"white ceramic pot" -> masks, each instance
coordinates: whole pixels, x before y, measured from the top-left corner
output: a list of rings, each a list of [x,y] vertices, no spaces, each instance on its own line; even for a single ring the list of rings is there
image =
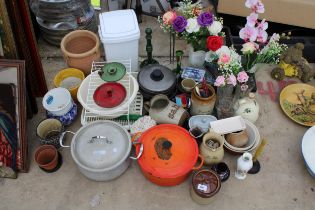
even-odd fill
[[[73,107],[73,103],[70,92],[67,89],[59,87],[60,88],[54,88],[47,92],[43,98],[43,99],[42,103],[44,108],[52,114],[56,116],[62,116],[69,112],[72,108]]]
[[[130,157],[131,149],[132,145],[129,133],[120,124],[110,121],[97,121],[88,124],[82,127],[75,133],[67,131],[62,134],[60,138],[60,145],[63,147],[71,147],[71,155],[79,170],[83,175],[92,180],[97,181],[108,181],[116,178],[125,172],[130,163],[130,159],[137,159],[141,156],[143,149],[143,145],[141,144],[139,153],[138,153],[137,157]],[[63,145],[63,138],[67,132],[74,134],[71,142],[71,146],[67,146]]]
[[[206,52],[202,50],[196,51],[194,51],[193,47],[189,45],[189,65],[195,67],[203,67],[203,65],[205,61]]]
[[[253,167],[252,154],[245,152],[243,155],[238,158],[237,163],[237,169],[235,173],[235,177],[238,179],[242,180],[246,178],[247,174],[248,171]]]
[[[236,107],[235,116],[241,116],[245,119],[249,120],[250,122],[255,123],[257,120],[259,116],[259,105],[255,98],[255,94],[254,93],[250,93],[249,96],[238,100],[235,109]]]

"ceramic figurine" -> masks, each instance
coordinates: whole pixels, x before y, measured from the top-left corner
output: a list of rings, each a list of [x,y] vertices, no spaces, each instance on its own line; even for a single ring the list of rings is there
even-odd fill
[[[256,100],[255,98],[255,94],[253,93],[249,93],[249,96],[238,100],[235,111],[235,116],[240,116],[248,120],[253,123],[255,123],[257,120],[259,116],[259,105]]]
[[[152,29],[150,28],[146,28],[146,31],[145,29],[147,43],[146,47],[147,55],[147,59],[146,59],[140,64],[140,68],[144,68],[142,67],[152,64],[159,64],[159,62],[154,59],[153,58],[152,54],[153,50],[153,47],[151,42],[152,36]]]
[[[246,178],[247,174],[247,173],[253,166],[252,154],[245,152],[243,155],[238,158],[237,163],[237,169],[235,173],[235,177],[240,180],[244,180]]]

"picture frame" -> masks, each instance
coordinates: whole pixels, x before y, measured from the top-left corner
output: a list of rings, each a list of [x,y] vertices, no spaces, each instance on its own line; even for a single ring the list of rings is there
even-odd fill
[[[0,1],[0,40],[1,44],[0,49],[0,58],[17,58],[18,54],[17,53],[17,49],[15,41],[13,36],[12,35],[13,33],[11,25],[10,18],[8,14],[8,9],[6,4],[5,1]]]
[[[0,104],[0,144],[5,145],[5,141],[11,144],[6,144],[11,152],[3,153],[0,149],[0,177],[17,178],[17,171],[28,172],[29,165],[28,162],[28,147],[26,131],[26,121],[27,117],[26,108],[26,92],[25,69],[25,61],[19,60],[0,59],[0,87],[9,91],[1,91]],[[17,133],[11,132],[9,136],[4,133],[9,130],[13,130]],[[5,159],[4,154],[12,154],[9,159]],[[12,86],[12,91],[11,93],[8,86]],[[14,126],[10,124],[15,124],[16,129],[9,129],[14,127]],[[5,163],[12,163],[9,165],[5,165]],[[10,105],[14,101],[14,105]],[[14,100],[9,99],[13,97]],[[3,127],[4,125],[9,127]]]

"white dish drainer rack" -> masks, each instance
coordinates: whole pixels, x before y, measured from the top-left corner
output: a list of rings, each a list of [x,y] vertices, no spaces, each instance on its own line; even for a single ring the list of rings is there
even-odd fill
[[[134,79],[130,75],[136,78],[138,72],[131,72],[131,59],[128,60],[107,61],[103,62],[93,62],[91,72],[90,79],[88,87],[88,92],[86,102],[87,102],[87,106],[91,108],[93,112],[87,109],[83,109],[81,115],[81,124],[84,125],[90,122],[101,120],[110,120],[116,122],[120,124],[127,129],[130,129],[130,125],[134,124],[134,120],[129,119],[129,115],[142,115],[143,103],[143,98],[139,91],[134,99],[131,103],[129,100],[131,92],[130,87],[131,79]],[[123,64],[126,68],[126,75],[122,79],[116,82],[121,84],[125,87],[127,91],[127,95],[125,100],[120,104],[124,107],[119,108],[115,108],[109,109],[103,108],[95,104],[93,97],[95,91],[98,87],[106,82],[101,79],[98,73],[106,63],[110,63],[113,62],[118,62]],[[125,116],[124,119],[118,119],[117,116]],[[108,113],[112,110],[115,110],[115,114]],[[96,111],[99,114],[95,114]]]

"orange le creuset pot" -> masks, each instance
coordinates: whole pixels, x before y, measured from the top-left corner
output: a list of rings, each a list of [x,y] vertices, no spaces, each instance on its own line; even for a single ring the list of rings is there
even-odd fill
[[[201,168],[203,164],[203,157],[199,153],[199,149],[195,139],[190,135],[188,131],[178,125],[168,124],[162,124],[153,127],[141,134],[141,135],[136,141],[143,144],[143,151],[142,156],[138,159],[138,163],[145,177],[152,182],[161,186],[174,186],[183,182],[188,176],[192,170],[197,170]],[[136,153],[140,153],[140,147],[136,147]],[[200,165],[195,166],[198,160],[198,156],[200,160]]]

